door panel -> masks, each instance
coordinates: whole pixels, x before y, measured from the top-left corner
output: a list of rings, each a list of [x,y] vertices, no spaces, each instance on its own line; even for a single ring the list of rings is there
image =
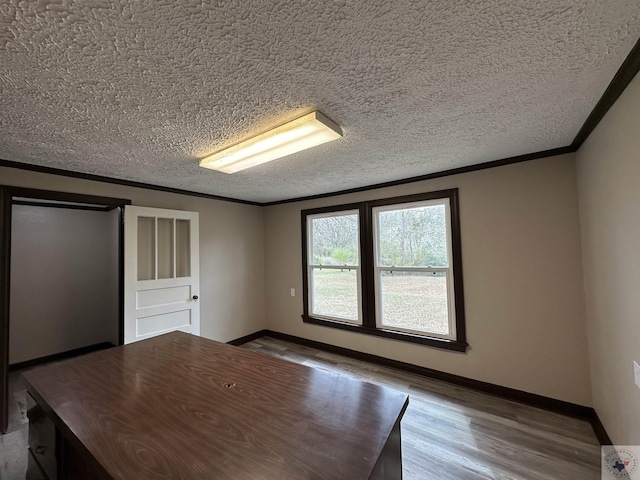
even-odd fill
[[[199,250],[198,213],[194,212],[127,206],[125,210],[125,313],[124,344],[130,343],[172,331],[179,330],[196,335],[200,334],[199,301]]]
[[[191,328],[191,310],[187,309],[182,311],[177,311],[144,317],[142,316],[136,319],[136,336],[147,338],[158,334],[176,330],[181,330]]]
[[[160,288],[149,290],[141,290],[137,292],[137,309],[152,307],[153,306],[168,305],[176,303],[184,302],[191,298],[191,290],[190,286],[177,286],[179,287]]]

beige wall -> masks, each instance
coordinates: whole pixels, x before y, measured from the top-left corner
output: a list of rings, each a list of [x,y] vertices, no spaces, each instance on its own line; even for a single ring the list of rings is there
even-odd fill
[[[14,205],[12,215],[11,286],[9,364],[17,363],[104,342],[118,343],[118,220],[117,210],[104,212],[21,205]]]
[[[156,191],[0,167],[0,185],[6,185],[130,199],[134,205],[194,211],[200,212],[200,269],[201,335],[220,341],[228,341],[265,328],[264,299],[264,272],[263,211],[261,207]]]
[[[594,406],[612,440],[618,444],[640,444],[640,390],[634,385],[633,360],[640,364],[640,77],[636,77],[577,153],[577,165],[585,295],[589,338],[590,366]]]
[[[263,208],[0,167],[0,184],[126,198],[136,205],[200,211],[201,299],[202,335],[224,342],[266,328],[567,401],[591,406],[591,391],[588,370],[574,156],[568,155],[344,196]],[[300,210],[305,208],[455,187],[460,189],[463,264],[469,350],[463,354],[302,323]],[[290,288],[296,288],[297,297],[290,297]]]
[[[267,207],[265,217],[265,272],[267,324],[270,329],[484,381],[584,405],[591,404],[584,311],[574,155],[566,155],[394,187],[324,199]],[[463,354],[303,323],[300,317],[302,310],[302,283],[300,210],[306,208],[443,189],[459,187],[465,298],[469,351]],[[290,288],[295,288],[298,296],[290,297]]]

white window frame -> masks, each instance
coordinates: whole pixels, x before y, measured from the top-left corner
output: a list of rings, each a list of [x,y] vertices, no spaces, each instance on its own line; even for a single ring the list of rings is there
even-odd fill
[[[311,215],[307,216],[307,271],[307,278],[309,306],[308,306],[310,315],[314,317],[341,322],[345,322],[357,325],[362,325],[363,321],[362,302],[362,289],[361,266],[362,264],[360,242],[360,211],[356,209],[324,213]],[[317,264],[313,262],[313,220],[322,218],[326,218],[352,215],[356,215],[358,222],[357,236],[358,254],[358,265],[329,265]],[[358,319],[351,319],[316,313],[313,309],[315,304],[314,281],[314,270],[321,270],[328,269],[343,270],[347,269],[356,271],[357,295],[357,303]]]
[[[427,200],[373,207],[372,212],[374,251],[374,290],[376,318],[376,328],[412,334],[422,335],[449,340],[457,339],[456,324],[455,299],[451,221],[451,210],[449,198],[440,198],[442,199]],[[430,206],[445,206],[446,237],[447,247],[447,267],[431,267],[381,266],[380,245],[379,212],[405,210]],[[404,272],[445,272],[447,287],[447,306],[449,334],[445,335],[425,330],[420,330],[391,326],[383,324],[382,292],[381,287],[381,276],[383,271]]]

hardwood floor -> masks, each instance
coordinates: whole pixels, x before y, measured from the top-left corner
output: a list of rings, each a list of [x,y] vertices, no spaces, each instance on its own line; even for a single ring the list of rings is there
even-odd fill
[[[476,480],[483,479],[506,480],[600,480],[600,449],[589,423],[465,389],[419,376],[270,338],[265,337],[246,344],[242,347],[295,362],[387,386],[406,392],[410,395],[410,403],[402,423],[402,439],[404,480]],[[9,433],[0,436],[0,480],[24,480],[26,471],[27,425],[24,388],[19,379],[19,372],[11,372],[10,397],[12,401]]]
[[[600,447],[589,423],[476,392],[427,378],[270,338],[265,337],[246,344],[242,347],[270,355],[407,392],[410,396],[410,403],[402,422],[402,439],[404,480],[477,480],[481,479],[556,480],[584,480],[600,478]]]

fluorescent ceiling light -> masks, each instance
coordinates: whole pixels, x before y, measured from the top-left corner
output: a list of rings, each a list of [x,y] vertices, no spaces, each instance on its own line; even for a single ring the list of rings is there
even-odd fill
[[[230,174],[298,152],[343,137],[340,128],[317,110],[266,132],[219,151],[200,160],[200,166]]]

